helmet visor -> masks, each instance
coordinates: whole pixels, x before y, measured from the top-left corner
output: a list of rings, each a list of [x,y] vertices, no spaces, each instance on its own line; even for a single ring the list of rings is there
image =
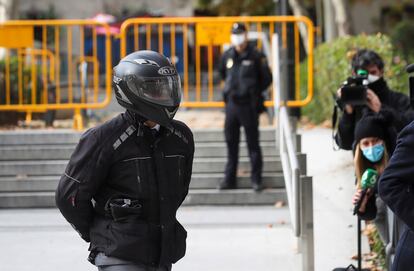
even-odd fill
[[[129,76],[126,80],[129,89],[135,94],[141,98],[150,102],[161,105],[166,106],[178,106],[181,100],[181,84],[180,79],[178,75],[170,75],[172,76],[152,77],[143,77]]]

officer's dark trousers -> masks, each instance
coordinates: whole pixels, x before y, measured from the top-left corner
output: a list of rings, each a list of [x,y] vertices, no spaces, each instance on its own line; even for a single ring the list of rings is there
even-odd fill
[[[414,270],[414,232],[405,226],[403,232],[399,240],[397,245],[396,252],[394,260],[392,267],[392,271],[403,271]]]
[[[226,104],[225,112],[226,110],[225,127],[225,139],[227,144],[228,160],[225,170],[225,181],[231,184],[235,184],[237,171],[239,150],[240,132],[240,126],[244,128],[246,137],[249,155],[251,163],[251,181],[254,183],[261,183],[262,163],[262,156],[259,141],[259,134],[258,127],[259,123],[258,114],[251,106],[250,104],[242,105],[237,105],[231,101]]]

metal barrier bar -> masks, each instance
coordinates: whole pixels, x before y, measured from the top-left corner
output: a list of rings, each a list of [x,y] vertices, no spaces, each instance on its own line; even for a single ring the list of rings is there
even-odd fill
[[[68,75],[67,73],[69,86],[68,92],[68,95],[69,103],[73,103],[73,95],[72,76],[72,46],[73,42],[72,37],[72,28],[70,27],[68,27],[67,34],[67,44],[68,50],[67,57],[68,65],[67,63]]]
[[[171,61],[174,65],[176,62],[176,53],[175,38],[176,34],[175,25],[173,22],[170,27],[170,31],[171,45]]]
[[[42,95],[42,99],[41,103],[46,103],[48,102],[47,89],[48,81],[47,77],[46,58],[46,54],[44,53],[42,53],[42,82],[43,88]],[[42,49],[45,53],[47,50],[47,28],[48,27],[44,26],[42,28]]]
[[[207,47],[208,51],[208,101],[212,101],[213,99],[213,58],[212,45],[210,45]]]
[[[56,65],[56,99],[55,103],[58,104],[60,103],[61,99],[60,79],[60,30],[59,26],[55,26],[55,45]]]
[[[195,47],[196,52],[195,57],[196,57],[195,61],[196,69],[196,100],[198,103],[201,99],[201,72],[200,53],[200,47],[198,44],[197,38]]]
[[[31,93],[31,102],[34,106],[36,103],[36,89],[37,83],[36,63],[36,59],[33,50],[31,50],[31,83],[32,81],[31,88],[32,86]]]
[[[140,25],[136,24],[134,26],[134,47],[135,51],[139,50],[139,26]]]
[[[294,23],[294,38],[295,54],[294,58],[295,66],[295,99],[298,100],[300,99],[300,56],[299,31],[297,23]]]
[[[146,48],[147,50],[151,50],[151,24],[147,24],[146,27]]]
[[[184,48],[183,52],[184,56],[184,100],[187,101],[188,101],[189,97],[189,93],[188,70],[188,25],[184,25],[183,32],[183,38]]]
[[[159,53],[163,54],[163,24],[159,24],[158,31],[158,42],[159,50],[158,48]]]
[[[19,52],[17,57],[18,65],[18,104],[21,105],[22,105],[23,101],[23,72],[22,61],[22,57],[20,53]]]
[[[85,91],[86,93],[85,86],[85,82],[84,80],[86,75],[83,73],[85,72],[83,67],[82,65],[84,65],[84,30],[83,26],[80,26],[80,58],[81,60],[79,65],[81,65],[81,67],[79,72],[80,76],[81,90],[81,103],[85,103],[86,102],[85,97]]]
[[[94,103],[97,103],[98,101],[99,81],[99,62],[95,63],[93,68],[94,80],[93,84],[94,86],[94,94],[93,99]],[[97,59],[97,37],[96,28],[94,27],[92,31],[93,37],[93,58],[96,59]]]
[[[10,103],[10,67],[10,55],[9,50],[5,50],[5,63],[6,85],[6,104],[9,105]]]
[[[257,32],[261,33],[262,31],[262,25],[261,23],[257,23]],[[262,49],[262,40],[260,39],[258,39],[257,44],[257,48]]]

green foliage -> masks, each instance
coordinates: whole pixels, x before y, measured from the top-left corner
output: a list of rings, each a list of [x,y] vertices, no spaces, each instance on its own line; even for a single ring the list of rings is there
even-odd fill
[[[386,260],[385,247],[380,237],[380,235],[378,230],[374,225],[373,229],[374,228],[369,234],[368,238],[370,239],[370,246],[371,252],[373,252],[375,257],[373,258],[373,262],[374,266],[382,268],[379,270],[385,270],[386,264]]]
[[[17,56],[11,56],[9,60],[10,84],[10,101],[13,105],[18,103],[18,60]],[[6,68],[6,60],[2,59],[0,62],[0,87],[3,91],[0,92],[0,104],[5,104],[6,98],[6,76],[5,72]],[[30,90],[30,86],[25,86],[22,81],[23,87],[23,94],[24,98],[23,103],[29,103],[28,98],[29,100],[31,94]],[[30,78],[30,69],[25,67],[22,71],[23,78]]]
[[[331,118],[334,103],[333,96],[344,80],[351,75],[351,69],[350,62],[352,57],[357,50],[365,48],[376,51],[383,59],[385,63],[384,76],[391,89],[399,92],[408,93],[408,77],[405,70],[407,63],[392,44],[388,36],[381,34],[375,35],[364,35],[343,37],[331,42],[322,44],[317,47],[314,52],[314,97],[311,103],[302,110],[303,115],[308,117],[313,123],[320,123]],[[307,92],[306,68],[307,66],[307,59],[301,63],[301,94],[303,98]]]
[[[410,62],[414,62],[414,48],[413,44],[414,38],[414,21],[404,20],[397,24],[393,29],[393,30],[390,35],[393,43],[404,55],[404,58],[410,61]]]

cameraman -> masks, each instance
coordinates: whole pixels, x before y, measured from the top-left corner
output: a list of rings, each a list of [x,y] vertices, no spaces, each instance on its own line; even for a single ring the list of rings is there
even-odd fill
[[[348,150],[352,150],[352,145],[354,141],[354,132],[356,123],[360,120],[363,115],[372,112],[380,114],[394,119],[393,125],[398,132],[414,119],[414,113],[410,108],[410,103],[409,99],[406,95],[390,90],[384,78],[384,63],[381,57],[374,51],[365,49],[361,49],[352,57],[352,75],[355,76],[359,70],[365,70],[368,74],[368,82],[366,96],[366,106],[354,106],[342,103],[340,106],[343,110],[343,114],[339,122],[338,128],[338,132],[335,137],[336,142],[341,149]],[[337,94],[341,104],[342,89],[338,89]]]

